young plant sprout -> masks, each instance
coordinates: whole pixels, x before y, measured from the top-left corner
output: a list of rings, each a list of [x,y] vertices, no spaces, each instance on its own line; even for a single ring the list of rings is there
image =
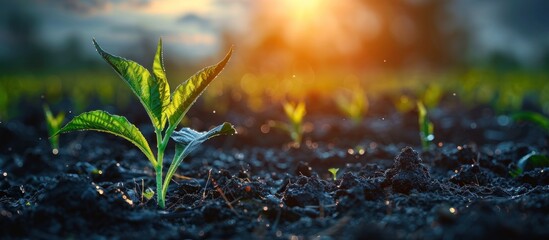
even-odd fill
[[[524,156],[518,161],[517,166],[516,168],[509,171],[509,174],[514,178],[515,178],[522,174],[527,167],[528,166],[534,168],[538,167],[542,168],[549,167],[549,156],[537,154],[534,150],[528,154]]]
[[[540,113],[528,111],[521,111],[513,114],[511,116],[514,121],[527,121],[535,124],[542,128],[545,132],[549,134],[549,118]]]
[[[420,132],[420,138],[422,146],[422,149],[425,151],[429,149],[432,141],[434,140],[434,126],[432,122],[428,119],[428,113],[425,107],[421,101],[417,101],[418,113],[418,120]]]
[[[337,105],[341,112],[342,112],[348,117],[352,120],[354,125],[358,125],[362,121],[363,117],[366,112],[368,108],[368,100],[364,91],[357,87],[355,91],[351,91],[351,96],[341,94],[336,97],[336,101]]]
[[[128,140],[140,149],[151,163],[154,168],[156,176],[157,199],[159,207],[165,208],[165,201],[167,190],[173,176],[185,157],[207,139],[224,134],[236,134],[235,128],[230,124],[226,122],[206,132],[198,132],[189,128],[183,128],[179,131],[174,131],[189,109],[214,78],[222,71],[232,54],[231,48],[223,60],[216,64],[205,68],[199,71],[177,87],[171,95],[163,64],[162,53],[162,42],[160,38],[154,58],[152,76],[149,71],[136,62],[112,55],[106,52],[93,40],[96,49],[102,57],[118,74],[129,86],[144,107],[151,121],[156,133],[157,152],[156,158],[147,141],[138,128],[122,116],[113,115],[105,111],[97,110],[83,113],[73,119],[53,135],[75,131],[90,130],[110,133]],[[164,152],[171,137],[176,143],[174,157],[165,176],[163,174],[163,168]]]
[[[335,181],[337,180],[337,173],[339,170],[339,168],[329,168],[328,171],[332,174],[334,182]]]
[[[306,113],[306,108],[304,102],[295,103],[291,102],[287,102],[283,104],[284,111],[290,123],[282,123],[281,128],[288,132],[295,146],[299,146],[301,144],[303,132],[303,119]]]
[[[61,125],[63,122],[65,118],[65,114],[62,112],[58,113],[55,117],[52,113],[48,105],[44,105],[43,110],[45,115],[48,134],[48,136],[53,136],[49,138],[49,140],[52,150],[53,155],[57,155],[59,151],[59,136],[54,134],[60,130]]]

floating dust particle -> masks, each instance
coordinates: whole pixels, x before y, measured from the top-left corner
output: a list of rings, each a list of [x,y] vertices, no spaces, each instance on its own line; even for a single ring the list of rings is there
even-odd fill
[[[264,206],[263,209],[263,211],[268,211],[268,207],[266,206]]]
[[[56,155],[60,152],[59,151],[57,148],[53,148],[55,149],[52,149],[52,153],[55,155]]]
[[[457,211],[454,207],[450,207],[452,208],[449,208],[449,212],[453,214],[456,214],[457,212]]]
[[[348,154],[353,155],[354,154],[354,150],[352,149],[348,149],[348,152],[347,150]]]

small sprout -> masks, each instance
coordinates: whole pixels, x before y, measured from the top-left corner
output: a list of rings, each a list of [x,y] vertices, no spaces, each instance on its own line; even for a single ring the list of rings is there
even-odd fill
[[[337,173],[339,170],[339,168],[329,168],[328,171],[332,174],[334,182],[335,181],[337,180]]]
[[[52,153],[56,156],[59,152],[59,135],[54,135],[55,133],[59,131],[63,122],[65,118],[65,114],[62,112],[58,113],[55,117],[52,113],[48,105],[44,105],[43,110],[45,115],[48,133],[49,136],[51,136],[49,139],[50,144],[52,149]]]
[[[514,178],[518,177],[520,175],[529,167],[533,168],[540,167],[540,168],[549,167],[549,156],[537,154],[534,150],[528,154],[524,156],[518,161],[517,166],[515,169],[510,169],[509,174]]]
[[[156,134],[156,158],[148,142],[138,128],[124,117],[115,115],[99,110],[82,113],[74,118],[61,129],[52,134],[52,138],[62,133],[86,130],[105,132],[124,138],[132,143],[141,150],[154,168],[156,179],[156,192],[158,205],[162,208],[166,208],[165,201],[168,187],[177,169],[187,155],[208,139],[221,135],[230,135],[236,133],[234,127],[229,123],[224,123],[206,132],[198,132],[189,128],[184,128],[179,131],[174,131],[190,108],[207,87],[223,69],[231,57],[232,48],[227,54],[223,60],[214,65],[204,68],[182,83],[171,93],[164,67],[162,56],[162,40],[159,41],[152,66],[152,73],[137,63],[108,53],[101,48],[94,39],[93,44],[100,55],[117,73],[127,84],[140,101],[149,117]],[[163,171],[164,154],[170,138],[175,141],[175,153],[168,170],[164,176]],[[123,194],[124,200],[130,204],[134,203]]]
[[[285,123],[286,122],[270,121],[269,124],[270,126],[278,128],[283,130],[287,132],[290,136],[293,142],[293,145],[299,147],[302,141],[302,137],[304,130],[303,123],[303,119],[306,113],[306,108],[304,102],[295,103],[291,102],[285,102],[283,105],[284,111],[289,122]]]
[[[533,123],[537,125],[543,129],[548,135],[549,133],[549,118],[540,113],[528,111],[520,111],[522,112],[517,112],[511,115],[511,118],[515,121],[525,121]]]
[[[354,88],[357,90],[352,91],[350,96],[347,94],[341,94],[336,97],[336,102],[339,110],[352,120],[354,125],[359,125],[368,109],[368,100],[366,95],[364,91],[359,88]]]
[[[154,196],[154,192],[151,188],[147,188],[142,194],[142,195],[145,199],[149,200]]]
[[[423,150],[425,151],[429,149],[431,144],[434,139],[434,126],[432,122],[428,119],[428,115],[427,111],[425,107],[421,101],[417,101],[418,113],[418,120],[420,132],[420,138],[422,145]]]
[[[443,94],[443,89],[440,85],[435,83],[430,83],[427,87],[422,96],[421,101],[428,108],[433,108],[437,106],[441,99]]]

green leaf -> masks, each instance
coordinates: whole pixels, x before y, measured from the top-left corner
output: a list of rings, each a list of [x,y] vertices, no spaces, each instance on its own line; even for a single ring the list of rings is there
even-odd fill
[[[142,193],[144,194],[142,194],[145,199],[150,200],[154,195],[154,191],[152,189],[148,188]]]
[[[102,49],[94,39],[93,42],[97,50],[104,60],[108,62],[124,81],[129,85],[131,89],[138,98],[144,107],[156,129],[163,129],[165,121],[163,117],[163,107],[166,98],[169,98],[169,86],[167,85],[167,81],[159,79],[150,75],[149,71],[137,63],[133,61],[109,54]],[[161,46],[159,46],[159,50],[161,51]],[[161,58],[157,61],[161,62]],[[161,55],[158,52],[157,55]]]
[[[334,182],[335,181],[337,180],[337,173],[339,170],[339,168],[329,168],[328,171],[332,174]]]
[[[226,122],[206,132],[198,132],[192,129],[188,128],[183,128],[179,131],[174,132],[171,137],[176,143],[176,151],[174,156],[174,160],[171,164],[165,178],[164,183],[169,183],[178,166],[179,166],[184,158],[191,152],[196,149],[205,141],[213,137],[224,135],[231,135],[237,133],[233,125]],[[165,184],[162,190],[163,197],[166,195],[167,189],[168,184]]]
[[[160,84],[159,85],[160,89],[159,89],[162,94],[160,96],[160,100],[162,104],[162,111],[167,108],[170,103],[170,97],[169,86],[166,75],[163,61],[162,40],[160,38],[157,48],[157,52],[156,52],[153,64],[153,74],[156,79]],[[163,129],[167,118],[166,113],[162,112],[161,121],[161,125]]]
[[[305,104],[304,102],[294,103],[288,103],[288,102],[283,104],[283,107],[286,115],[292,123],[292,124],[301,125],[304,117],[306,113],[306,109]]]
[[[166,114],[167,115],[171,126],[177,126],[191,106],[193,105],[196,100],[217,75],[221,72],[230,58],[233,50],[231,48],[223,60],[216,64],[205,68],[196,73],[177,87],[172,95],[171,101],[169,105],[165,110]]]
[[[75,117],[54,135],[75,131],[91,130],[110,133],[117,136],[122,137],[131,142],[141,150],[151,162],[156,167],[156,161],[147,141],[137,127],[129,122],[125,117],[110,114],[104,111],[98,110],[94,111],[86,112]]]
[[[526,111],[520,111],[522,112],[518,112],[511,115],[512,119],[516,121],[526,121],[531,122],[539,126],[544,129],[548,134],[549,132],[549,118],[541,114],[536,112]]]

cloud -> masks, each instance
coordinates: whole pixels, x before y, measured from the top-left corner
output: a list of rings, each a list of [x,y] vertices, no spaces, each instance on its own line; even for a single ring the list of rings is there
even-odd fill
[[[53,6],[69,11],[81,14],[88,14],[93,13],[99,11],[106,10],[114,6],[119,6],[140,7],[145,6],[149,4],[151,0],[34,0],[35,2],[45,4],[49,6]]]
[[[190,13],[186,14],[177,19],[177,21],[178,23],[194,25],[200,28],[211,28],[212,26],[212,22],[205,18],[194,13]]]

